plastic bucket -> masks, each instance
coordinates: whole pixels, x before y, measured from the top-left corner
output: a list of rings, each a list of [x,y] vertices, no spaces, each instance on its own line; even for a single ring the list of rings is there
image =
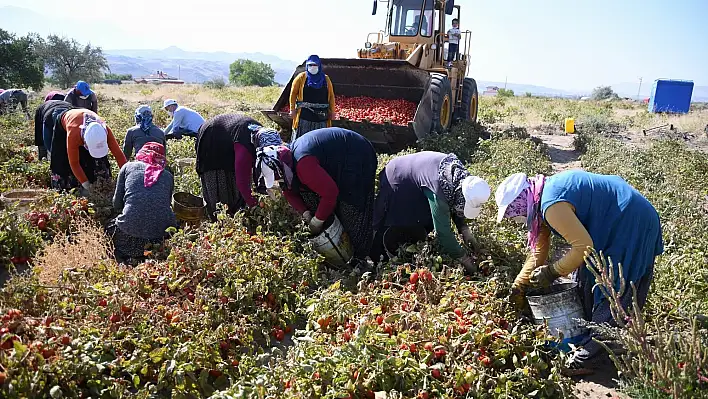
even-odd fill
[[[335,215],[331,223],[320,235],[310,239],[314,249],[319,253],[324,256],[326,262],[334,266],[343,266],[347,264],[353,256],[353,249],[348,234],[345,232],[341,223]]]
[[[37,189],[16,189],[4,193],[0,196],[0,200],[5,208],[8,208],[16,204],[15,212],[19,213],[23,213],[29,210],[30,204],[34,202],[47,193],[47,190]]]
[[[178,220],[194,224],[198,224],[206,215],[206,204],[202,198],[186,192],[178,192],[173,195],[172,203],[173,209]]]
[[[584,311],[577,292],[577,283],[571,282],[567,283],[555,284],[548,289],[541,291],[530,291],[526,296],[531,309],[535,324],[542,325],[547,322],[550,333],[556,337],[562,337],[561,345],[561,349],[567,348],[567,343],[577,343],[580,338],[587,333],[587,329],[581,326],[579,322],[574,319],[584,319]]]

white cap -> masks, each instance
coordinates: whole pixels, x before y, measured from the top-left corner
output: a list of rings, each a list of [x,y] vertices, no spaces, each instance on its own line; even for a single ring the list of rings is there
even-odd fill
[[[177,101],[173,99],[166,99],[163,104],[163,108],[167,108],[169,106],[173,105],[177,105]]]
[[[530,186],[526,174],[522,173],[517,173],[507,177],[498,187],[495,194],[495,198],[498,208],[498,213],[497,222],[500,222],[503,218],[509,205],[527,188]]]
[[[105,157],[109,151],[107,140],[107,132],[104,126],[97,122],[90,122],[86,127],[84,133],[84,141],[89,152],[92,157],[97,159]]]
[[[491,194],[491,188],[485,180],[475,176],[467,176],[461,183],[461,189],[465,199],[464,216],[469,219],[473,219],[478,217],[480,213],[481,207],[489,198]]]

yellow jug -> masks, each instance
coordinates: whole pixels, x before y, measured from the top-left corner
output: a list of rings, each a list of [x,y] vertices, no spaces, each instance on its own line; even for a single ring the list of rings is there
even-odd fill
[[[566,118],[565,121],[565,133],[569,133],[570,134],[575,133],[575,127],[574,118]]]

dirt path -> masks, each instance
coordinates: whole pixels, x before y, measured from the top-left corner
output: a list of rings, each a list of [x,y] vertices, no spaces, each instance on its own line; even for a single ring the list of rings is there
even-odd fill
[[[592,375],[572,378],[576,381],[575,396],[580,399],[597,399],[620,398],[624,399],[629,397],[616,391],[617,385],[617,372],[609,357]],[[554,173],[581,168],[580,154],[573,146],[574,136],[560,132],[555,132],[551,134],[536,132],[534,136],[542,140],[548,147],[548,151]],[[570,247],[561,244],[556,247],[552,259],[558,259],[563,256]]]
[[[581,164],[579,160],[580,153],[575,150],[573,143],[574,139],[574,135],[562,133],[556,134],[535,134],[534,136],[542,140],[548,147],[548,152],[551,159],[554,173],[572,169],[581,169]]]

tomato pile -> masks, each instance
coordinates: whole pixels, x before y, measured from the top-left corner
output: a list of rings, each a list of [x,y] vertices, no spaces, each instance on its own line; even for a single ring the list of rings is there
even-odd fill
[[[347,97],[339,95],[335,97],[336,99],[336,110],[334,119],[340,119],[344,118],[354,121],[358,121],[367,120],[373,123],[380,124],[387,122],[397,125],[406,126],[414,119],[417,106],[414,102],[398,99],[393,100],[368,97],[364,96],[352,97]],[[289,105],[286,105],[280,112],[289,112]]]

